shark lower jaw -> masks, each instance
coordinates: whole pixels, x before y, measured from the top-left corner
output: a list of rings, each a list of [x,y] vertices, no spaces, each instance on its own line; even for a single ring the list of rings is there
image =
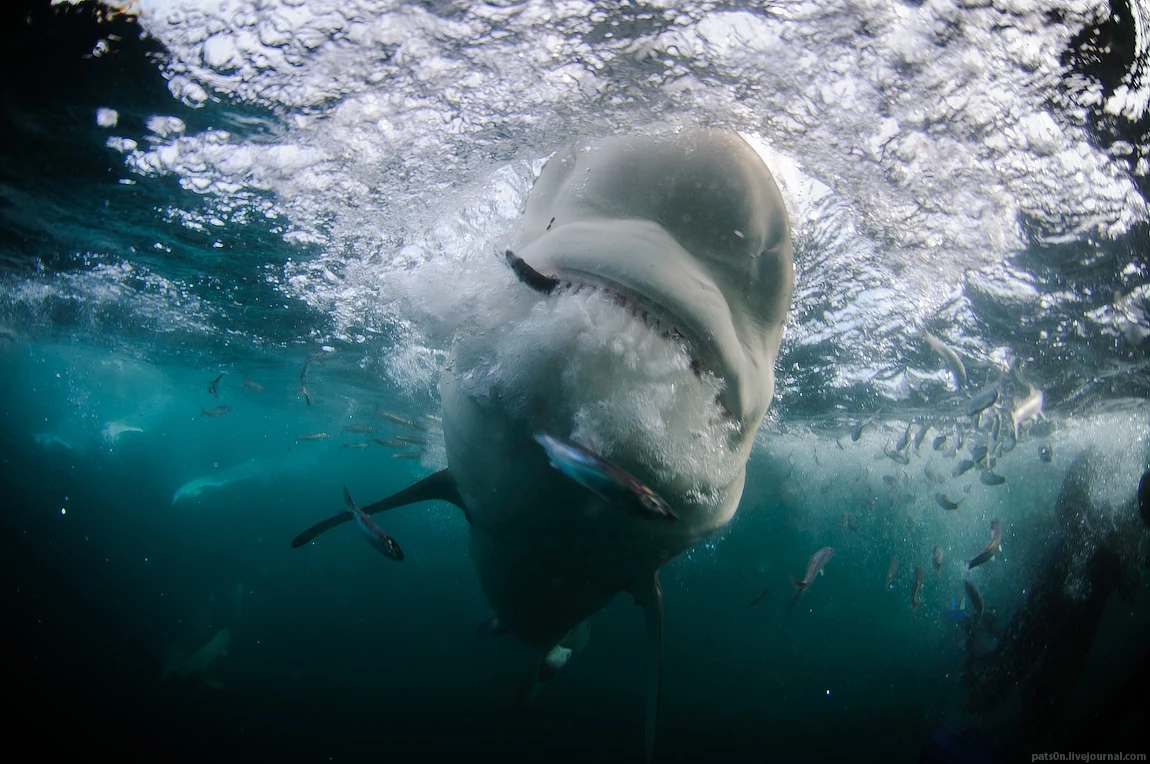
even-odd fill
[[[733,363],[725,362],[721,351],[700,338],[720,333],[699,328],[697,321],[693,321],[666,307],[663,302],[646,294],[642,291],[622,284],[606,276],[570,268],[561,268],[547,275],[560,283],[555,295],[599,294],[606,297],[629,312],[631,316],[665,341],[679,346],[690,359],[690,368],[698,378],[708,372],[723,382],[723,389],[715,400],[724,419],[742,421],[739,412],[741,407],[728,400],[728,391],[735,389]],[[733,334],[733,326],[728,330]]]

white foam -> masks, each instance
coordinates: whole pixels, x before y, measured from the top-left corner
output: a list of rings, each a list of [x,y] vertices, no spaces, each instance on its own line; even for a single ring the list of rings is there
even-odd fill
[[[873,368],[898,351],[899,333],[952,304],[968,270],[987,272],[1027,243],[1019,221],[1029,216],[1056,239],[1119,236],[1148,214],[1127,165],[1144,166],[1144,147],[1096,148],[1087,128],[1085,108],[1102,101],[1096,85],[1079,76],[1067,90],[1060,55],[1072,38],[1107,8],[1101,0],[974,3],[794,2],[761,11],[712,11],[687,1],[623,12],[613,3],[528,1],[507,7],[463,5],[441,16],[426,7],[382,0],[361,3],[212,0],[142,0],[140,21],[173,55],[164,69],[173,96],[195,106],[214,98],[269,107],[284,116],[272,134],[245,139],[217,127],[194,134],[157,130],[147,146],[128,151],[128,167],[142,174],[170,174],[215,205],[219,221],[252,212],[282,221],[285,240],[322,247],[319,259],[291,263],[272,279],[286,292],[334,315],[337,336],[354,341],[350,326],[403,333],[414,345],[443,350],[436,323],[455,305],[476,316],[467,300],[483,296],[459,263],[493,256],[513,225],[541,159],[570,137],[703,123],[738,128],[757,142],[781,182],[796,234],[798,280],[789,343],[837,342],[847,362]],[[1132,116],[1144,107],[1133,78],[1106,105],[1110,111]],[[412,285],[411,271],[441,273],[436,294]],[[204,227],[200,213],[176,211],[189,227]],[[426,305],[402,291],[409,286],[431,303]],[[633,12],[645,23],[624,25]]]

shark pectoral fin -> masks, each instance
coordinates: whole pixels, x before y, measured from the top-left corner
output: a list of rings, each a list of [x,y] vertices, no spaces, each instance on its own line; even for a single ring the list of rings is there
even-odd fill
[[[515,708],[522,708],[527,706],[537,693],[540,686],[539,680],[546,651],[540,651],[532,655],[528,671],[521,682],[517,690],[514,702]]]
[[[399,492],[361,508],[363,512],[370,515],[414,503],[433,500],[445,501],[462,509],[470,523],[470,516],[456,487],[454,479],[446,468],[426,477]],[[300,534],[292,540],[292,548],[297,548],[305,545],[323,533],[336,527],[351,519],[351,515],[345,511],[317,523]],[[345,487],[345,501],[349,498]]]
[[[648,658],[649,662],[645,697],[646,715],[645,738],[646,762],[651,762],[661,696],[662,666],[664,649],[663,628],[663,600],[658,571],[656,570],[647,589],[635,592],[644,609]]]
[[[574,653],[573,649],[562,645],[558,645],[547,653],[540,665],[538,681],[541,685],[555,676],[566,664]]]

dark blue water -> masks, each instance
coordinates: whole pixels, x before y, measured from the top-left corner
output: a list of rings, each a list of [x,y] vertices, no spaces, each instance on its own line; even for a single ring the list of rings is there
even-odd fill
[[[462,195],[442,215],[458,228],[421,239],[415,223],[359,231],[338,212],[371,201],[363,219],[415,218],[393,185],[359,197],[355,156],[332,160],[348,185],[294,196],[254,179],[234,192],[195,190],[196,170],[136,172],[92,118],[97,108],[116,107],[116,136],[159,145],[148,117],[178,116],[188,136],[224,129],[232,146],[308,143],[292,120],[304,114],[332,120],[343,94],[304,106],[268,104],[237,87],[194,108],[171,94],[173,52],[129,17],[106,18],[94,3],[67,10],[29,2],[4,9],[0,93],[0,533],[10,738],[47,755],[81,745],[87,754],[206,761],[642,760],[642,615],[625,596],[594,618],[591,641],[525,710],[511,707],[529,655],[512,639],[475,633],[491,615],[469,562],[467,521],[449,504],[425,503],[387,513],[386,528],[406,551],[402,564],[382,558],[347,525],[298,550],[289,547],[296,533],[340,509],[343,484],[362,503],[383,497],[444,466],[441,438],[424,415],[439,411],[433,364],[440,290],[409,290],[404,277],[464,241],[488,242],[526,170],[563,132],[595,124],[578,103],[546,107],[533,130],[526,119],[480,130],[474,156],[443,136],[460,164],[445,166],[440,193]],[[779,364],[779,393],[748,465],[747,489],[733,523],[663,569],[667,656],[655,761],[1022,761],[1041,751],[1147,752],[1148,533],[1137,517],[1136,488],[1150,452],[1145,219],[1115,237],[1068,233],[1037,213],[1023,222],[1029,243],[985,265],[938,257],[947,297],[909,304],[871,291],[923,265],[888,257],[880,219],[849,236],[826,220],[855,220],[865,204],[843,190],[796,224],[797,300]],[[974,471],[936,487],[926,470],[949,475],[962,456],[932,449],[933,437],[953,426],[969,394],[950,391],[938,359],[911,331],[921,325],[944,336],[966,354],[973,387],[1017,357],[1046,394],[1046,416],[998,461],[1005,485],[985,486]],[[648,63],[612,63],[621,91],[651,99],[604,114],[615,125],[640,124],[679,102],[646,82]],[[1101,25],[1066,51],[1067,67],[1095,75],[1112,93],[1121,61],[1083,53],[1133,34]],[[378,439],[413,433],[378,413],[392,411],[432,427],[422,459],[401,459],[345,425],[371,425]],[[584,37],[595,44],[664,30],[658,20],[624,11]],[[970,619],[955,621],[965,578],[976,582],[997,625],[972,641]],[[1097,144],[1144,143],[1142,124],[1093,115],[1088,125]],[[938,422],[905,466],[882,453],[917,416]],[[836,556],[796,606],[788,580],[825,544]],[[961,566],[984,546],[992,518],[1005,524],[1003,552],[970,574]],[[227,629],[227,652],[183,677],[178,669]],[[737,122],[756,72],[738,70],[726,120]],[[811,167],[820,159],[767,123],[753,125]],[[463,5],[410,6],[448,21],[469,19]],[[1077,457],[1093,447],[1086,488],[1069,479]],[[392,308],[423,303],[424,335]],[[1011,296],[1009,273],[1025,273],[1037,297]],[[877,422],[855,443],[850,427],[878,410]],[[422,183],[429,168],[381,163]],[[299,392],[301,366],[319,353],[308,374],[309,404]],[[925,569],[919,607],[911,604],[915,566]],[[940,489],[963,506],[947,513],[932,498]],[[1030,622],[1045,639],[1011,638]],[[92,56],[97,41],[115,38],[112,53]],[[941,572],[930,563],[935,545],[944,551]],[[891,556],[901,561],[888,586]]]

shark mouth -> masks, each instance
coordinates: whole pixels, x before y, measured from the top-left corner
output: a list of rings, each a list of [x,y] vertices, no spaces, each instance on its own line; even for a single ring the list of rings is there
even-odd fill
[[[706,370],[723,380],[723,375],[700,359],[694,349],[698,346],[680,326],[683,322],[664,308],[653,306],[633,291],[599,277],[579,271],[566,270],[561,274],[543,274],[536,270],[508,249],[506,259],[519,280],[536,291],[549,295],[560,293],[569,295],[600,294],[622,307],[651,331],[669,342],[678,344],[689,358],[691,371],[700,379]],[[715,401],[725,419],[730,419],[734,416],[719,393]]]

